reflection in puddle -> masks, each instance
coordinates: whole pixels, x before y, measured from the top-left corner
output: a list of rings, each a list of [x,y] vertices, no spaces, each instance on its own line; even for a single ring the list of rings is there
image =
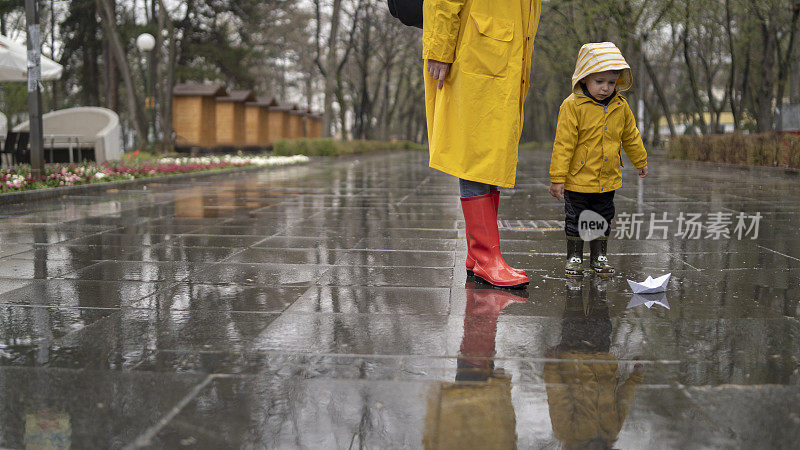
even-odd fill
[[[25,426],[24,443],[26,449],[38,449],[45,450],[68,449],[71,447],[71,438],[72,430],[69,414],[50,410],[42,410],[32,413],[25,414]]]
[[[435,449],[492,448],[515,448],[517,439],[516,432],[516,420],[511,397],[511,376],[494,366],[495,345],[498,317],[504,308],[513,303],[524,302],[527,292],[514,292],[486,288],[468,281],[466,287],[466,308],[464,320],[464,330],[455,383],[448,382],[437,385],[431,395],[428,406],[424,442],[426,448]]]
[[[616,441],[633,401],[636,387],[643,381],[643,367],[637,363],[628,378],[617,376],[618,366],[615,355],[610,353],[612,328],[606,296],[607,281],[594,278],[590,280],[588,303],[583,304],[583,282],[570,280],[566,286],[566,301],[562,321],[561,340],[558,345],[547,350],[546,356],[559,362],[550,361],[545,364],[544,373],[550,417],[554,435],[562,444],[564,449],[611,449]]]
[[[633,308],[637,306],[644,305],[649,309],[654,305],[659,305],[667,309],[671,309],[665,292],[660,293],[650,294],[634,294],[626,308],[627,309]]]

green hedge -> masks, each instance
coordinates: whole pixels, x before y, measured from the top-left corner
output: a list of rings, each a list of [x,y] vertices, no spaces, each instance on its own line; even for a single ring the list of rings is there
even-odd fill
[[[271,154],[279,156],[301,155],[312,156],[338,156],[373,152],[389,150],[426,150],[427,147],[408,141],[393,141],[389,142],[360,140],[346,141],[338,141],[332,138],[310,139],[304,138],[302,139],[287,139],[277,140],[274,144]]]
[[[756,134],[746,135],[738,133],[698,136],[679,136],[671,140],[667,146],[669,158],[675,159],[717,162],[746,165],[800,168],[800,136],[771,134]]]

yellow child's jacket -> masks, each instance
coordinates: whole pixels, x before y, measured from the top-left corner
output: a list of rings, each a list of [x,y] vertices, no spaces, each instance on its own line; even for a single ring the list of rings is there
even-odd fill
[[[624,70],[617,85],[619,89],[628,89],[632,83],[630,70],[616,47],[612,43],[586,44],[581,50],[573,79],[573,93],[565,99],[560,108],[550,168],[551,183],[564,183],[566,190],[587,193],[602,193],[616,190],[622,186],[622,161],[621,152],[623,148],[637,169],[647,165],[647,155],[631,109],[625,97],[618,93],[605,107],[582,93],[579,83],[587,74],[613,70]]]

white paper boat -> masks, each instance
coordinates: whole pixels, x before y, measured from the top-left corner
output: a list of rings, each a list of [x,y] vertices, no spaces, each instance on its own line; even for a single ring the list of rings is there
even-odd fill
[[[666,308],[670,310],[670,308],[665,291],[660,293],[652,294],[634,294],[634,295],[627,306],[627,309],[642,305],[645,305],[648,309],[657,304]]]
[[[670,278],[671,273],[654,279],[649,275],[643,283],[635,282],[629,279],[627,281],[634,293],[639,294],[649,294],[663,292],[666,290],[666,286]]]

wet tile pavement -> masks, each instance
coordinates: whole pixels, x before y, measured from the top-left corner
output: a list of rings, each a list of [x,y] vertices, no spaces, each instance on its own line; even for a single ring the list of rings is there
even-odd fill
[[[317,161],[308,165],[99,193],[5,207],[0,213],[0,448],[15,448],[449,448],[794,448],[800,436],[800,230],[800,177],[789,174],[651,158],[651,175],[642,183],[627,169],[624,187],[617,193],[617,229],[629,218],[643,218],[639,238],[633,231],[608,245],[619,275],[611,279],[566,280],[563,276],[563,205],[547,194],[548,154],[521,153],[517,189],[502,191],[500,214],[506,260],[528,270],[533,282],[524,292],[490,289],[465,277],[463,226],[454,179],[428,169],[424,153],[393,153]],[[625,279],[673,273],[666,294],[670,307],[628,307],[632,295]],[[705,223],[699,238],[679,233],[679,215],[699,214]],[[729,214],[729,237],[714,239],[714,213]],[[761,216],[756,240],[754,228],[735,230],[738,215]],[[666,213],[671,220],[666,234],[648,229]]]

